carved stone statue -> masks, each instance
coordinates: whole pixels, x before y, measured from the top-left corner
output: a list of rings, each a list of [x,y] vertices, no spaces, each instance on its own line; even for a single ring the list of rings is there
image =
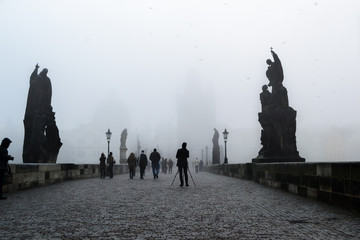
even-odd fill
[[[258,115],[262,129],[260,138],[262,146],[257,157],[252,160],[256,163],[267,162],[303,162],[306,160],[300,157],[297,150],[295,132],[296,134],[296,112],[293,108],[289,107],[288,97],[286,88],[282,84],[284,78],[283,71],[280,60],[275,52],[272,49],[271,52],[274,58],[274,62],[267,60],[268,68],[266,75],[271,83],[267,84],[273,88],[271,94],[265,84],[262,88],[262,93],[260,93],[260,98],[262,110]]]
[[[269,92],[268,87],[267,85],[263,85],[262,90],[263,90],[261,94],[260,95],[260,99],[262,107],[262,111],[263,111],[269,108],[270,104],[271,97],[271,93]]]
[[[270,82],[268,85],[269,86],[273,86],[277,84],[278,83],[282,83],[284,78],[282,65],[280,60],[276,53],[271,49],[271,53],[274,59],[274,62],[269,59],[268,58],[266,62],[268,65],[268,70],[266,71],[266,75]]]
[[[214,129],[214,135],[212,140],[213,144],[212,160],[212,164],[220,164],[220,154],[219,137],[219,133],[217,129],[215,127]]]
[[[45,67],[38,75],[38,63],[30,77],[30,83],[24,120],[24,124],[25,132],[23,150],[23,163],[56,163],[59,150],[62,145],[59,135],[59,131],[56,125],[55,118],[55,114],[52,110],[51,102],[52,90],[51,81],[47,75],[48,71]]]
[[[121,146],[126,148],[126,144],[127,134],[127,129],[126,128],[122,131],[121,136],[121,141],[120,139],[121,143]]]
[[[120,164],[127,164],[127,162],[126,151],[128,150],[126,146],[127,133],[127,129],[126,128],[122,131],[121,136],[120,143],[121,141],[120,150]]]

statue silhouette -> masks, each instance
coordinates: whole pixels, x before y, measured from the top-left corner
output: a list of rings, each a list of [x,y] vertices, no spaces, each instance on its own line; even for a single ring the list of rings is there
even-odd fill
[[[23,163],[56,163],[57,157],[59,150],[62,145],[59,135],[59,131],[56,125],[55,118],[55,114],[52,110],[51,102],[52,90],[51,81],[47,75],[48,71],[45,67],[38,75],[39,64],[38,63],[30,77],[30,83],[24,120],[25,132],[23,150]]]

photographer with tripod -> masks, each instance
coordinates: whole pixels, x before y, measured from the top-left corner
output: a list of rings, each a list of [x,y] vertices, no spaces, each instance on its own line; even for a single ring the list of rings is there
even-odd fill
[[[183,174],[184,172],[186,186],[189,186],[188,181],[188,175],[187,173],[188,169],[188,165],[187,158],[189,158],[189,152],[186,148],[187,144],[188,143],[184,142],[181,149],[178,149],[176,156],[177,160],[178,159],[177,163],[180,180],[180,186],[183,187],[184,185]]]

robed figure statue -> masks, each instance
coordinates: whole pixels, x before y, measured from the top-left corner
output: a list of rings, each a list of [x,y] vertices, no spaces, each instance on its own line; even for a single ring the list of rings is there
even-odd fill
[[[219,133],[217,129],[215,127],[214,129],[214,135],[212,140],[213,144],[212,159],[212,164],[220,164],[220,154],[219,137]]]
[[[258,115],[260,123],[262,127],[261,134],[261,142],[262,146],[257,157],[252,160],[256,163],[275,162],[303,162],[306,160],[300,157],[296,145],[296,111],[292,108],[289,105],[287,89],[283,85],[284,76],[282,66],[278,56],[271,48],[271,53],[275,61],[267,60],[268,68],[266,72],[266,75],[269,81],[269,85],[264,85],[260,94],[261,107],[262,111]],[[268,91],[268,86],[272,87],[272,91]]]
[[[55,118],[55,114],[52,110],[51,102],[52,90],[51,81],[47,75],[48,71],[45,67],[38,75],[39,64],[38,63],[30,77],[30,83],[24,120],[24,124],[25,132],[23,148],[23,163],[56,163],[59,150],[62,145],[59,135],[59,131],[56,125]]]

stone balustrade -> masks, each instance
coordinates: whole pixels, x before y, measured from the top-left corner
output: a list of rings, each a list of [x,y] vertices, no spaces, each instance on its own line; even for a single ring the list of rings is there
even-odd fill
[[[312,199],[324,202],[344,208],[360,211],[360,162],[325,162],[323,163],[257,163],[217,165],[213,165],[205,167],[205,171],[218,174],[243,179],[252,180],[258,183],[271,187],[276,188]]]
[[[11,171],[11,175],[6,175],[6,181],[3,187],[3,192],[14,192],[19,190],[24,189],[35,187],[43,186],[70,180],[90,178],[96,177],[100,177],[100,168],[98,164],[39,164],[14,164],[10,165]],[[114,165],[114,175],[128,173],[128,165]]]

